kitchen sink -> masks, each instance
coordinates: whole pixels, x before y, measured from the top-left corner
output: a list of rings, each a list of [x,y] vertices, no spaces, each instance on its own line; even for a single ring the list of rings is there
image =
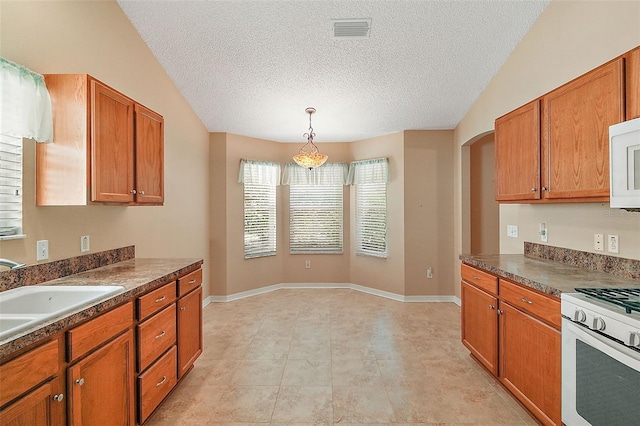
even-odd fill
[[[0,342],[7,337],[81,307],[92,304],[100,300],[116,294],[124,290],[123,286],[45,286],[35,285],[21,287],[0,293]]]

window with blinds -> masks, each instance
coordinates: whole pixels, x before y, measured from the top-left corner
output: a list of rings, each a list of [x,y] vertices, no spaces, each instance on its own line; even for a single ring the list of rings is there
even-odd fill
[[[276,255],[276,227],[277,223],[276,212],[276,187],[279,183],[280,177],[280,167],[278,163],[249,160],[241,160],[239,182],[244,184],[244,259]]]
[[[338,185],[290,185],[290,254],[343,254],[343,182]]]
[[[356,254],[375,256],[387,258],[386,231],[386,183],[355,184],[356,220]]]
[[[22,220],[22,138],[19,138],[0,134],[0,237],[11,235],[21,234]]]
[[[351,163],[349,171],[348,183],[355,186],[355,223],[356,233],[355,250],[356,254],[386,258],[388,253],[386,240],[387,228],[387,217],[386,213],[387,201],[387,185],[389,178],[388,161],[385,157],[380,159],[366,160]]]

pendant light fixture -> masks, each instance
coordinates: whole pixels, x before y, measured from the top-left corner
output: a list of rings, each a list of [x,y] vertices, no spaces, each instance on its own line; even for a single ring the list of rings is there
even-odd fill
[[[324,164],[327,160],[328,156],[320,153],[317,147],[313,142],[315,135],[311,123],[311,115],[316,112],[315,108],[309,107],[304,111],[309,114],[309,132],[304,134],[303,137],[307,137],[307,142],[300,150],[298,154],[293,156],[293,159],[297,164],[310,170]]]

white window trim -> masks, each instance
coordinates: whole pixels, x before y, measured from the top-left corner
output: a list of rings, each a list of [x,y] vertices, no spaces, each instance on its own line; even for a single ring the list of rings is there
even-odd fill
[[[249,259],[277,255],[277,199],[276,188],[280,180],[280,167],[279,163],[242,159],[239,174],[239,183],[244,184],[243,192],[244,214],[244,227],[243,236],[244,258]],[[267,220],[251,221],[250,217],[260,215]]]
[[[356,255],[388,258],[387,229],[387,184],[389,179],[388,160],[384,158],[382,159],[364,160],[351,163],[349,171],[348,182],[355,186],[355,235],[354,250]],[[369,218],[366,227],[363,221],[365,215]]]

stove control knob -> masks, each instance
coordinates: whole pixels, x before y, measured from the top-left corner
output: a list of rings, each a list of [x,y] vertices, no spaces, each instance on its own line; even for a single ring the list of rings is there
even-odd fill
[[[632,347],[640,348],[640,332],[627,331],[626,336],[624,344],[625,342],[625,345]]]
[[[586,316],[585,312],[579,309],[576,309],[573,316],[573,321],[576,322],[582,323],[586,321]]]
[[[594,317],[592,321],[588,324],[590,329],[600,331],[605,330],[606,325],[604,319],[600,317]]]

